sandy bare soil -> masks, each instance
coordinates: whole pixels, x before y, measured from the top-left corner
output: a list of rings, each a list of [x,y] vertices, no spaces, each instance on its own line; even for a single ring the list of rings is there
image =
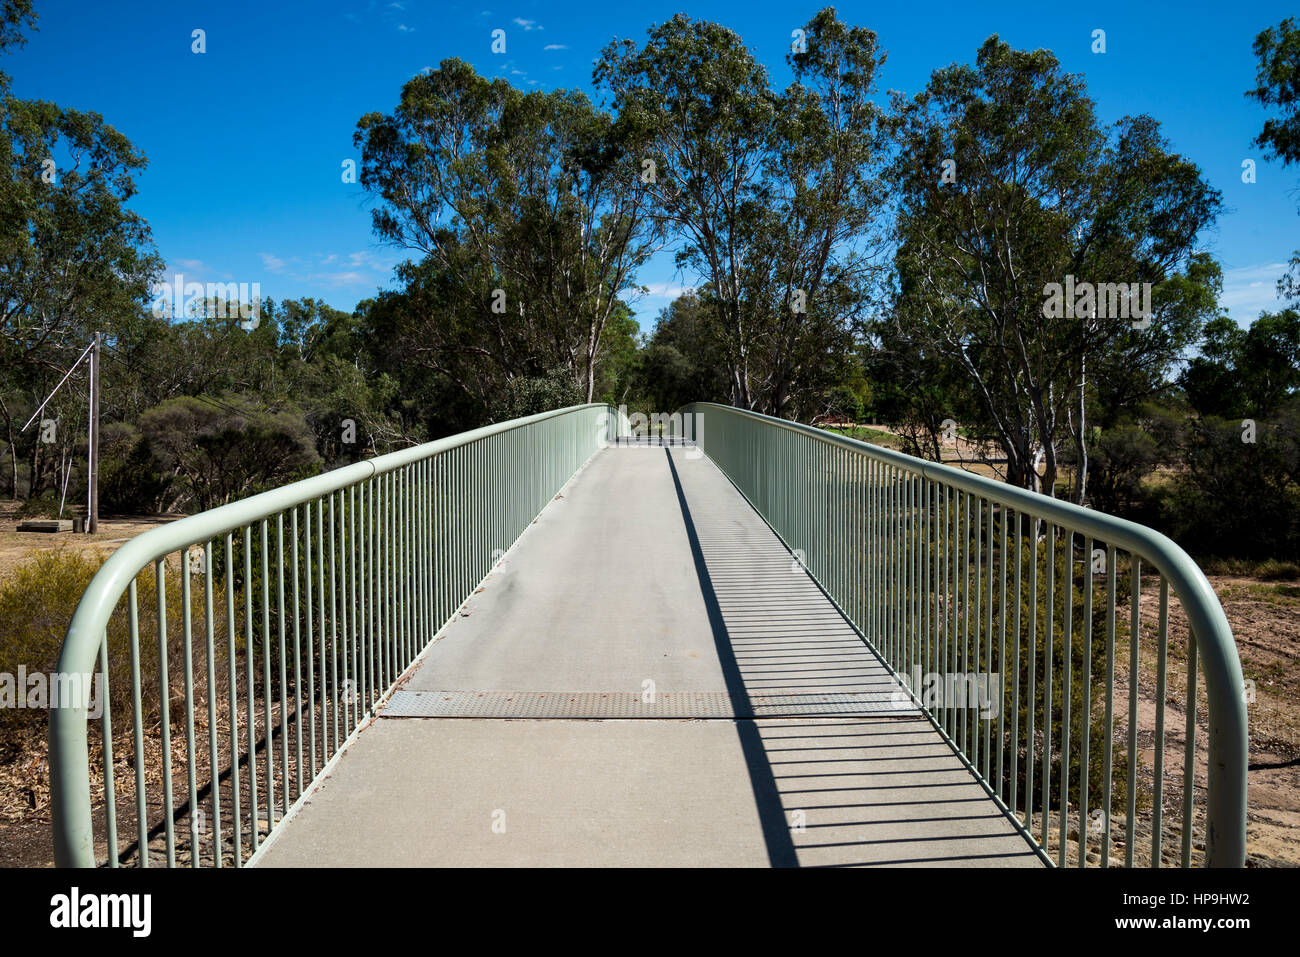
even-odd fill
[[[101,518],[98,531],[94,534],[18,532],[17,527],[20,521],[15,515],[18,507],[14,502],[0,502],[0,582],[5,580],[14,567],[36,552],[53,548],[66,547],[84,551],[96,551],[104,555],[110,554],[121,543],[145,531],[168,523],[182,516],[169,515],[130,517],[113,517]]]

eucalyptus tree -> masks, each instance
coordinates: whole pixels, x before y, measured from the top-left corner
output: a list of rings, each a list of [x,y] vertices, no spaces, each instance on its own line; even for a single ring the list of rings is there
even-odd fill
[[[593,79],[608,96],[630,140],[641,145],[643,174],[659,215],[679,240],[677,265],[703,278],[715,310],[734,404],[779,415],[814,406],[817,390],[831,387],[824,377],[828,357],[843,354],[850,344],[845,319],[859,307],[871,253],[870,230],[883,202],[877,174],[883,149],[881,115],[871,98],[883,56],[871,31],[845,25],[827,8],[797,32],[788,59],[796,81],[780,95],[772,91],[767,73],[734,32],[718,24],[679,16],[651,28],[642,47],[627,39],[609,44],[597,65]]]
[[[1074,494],[1081,502],[1086,494],[1088,407],[1099,377],[1115,376],[1139,360],[1157,377],[1166,373],[1195,338],[1205,311],[1189,308],[1182,291],[1161,286],[1183,270],[1189,282],[1201,274],[1187,271],[1199,233],[1214,222],[1222,204],[1193,163],[1172,151],[1151,117],[1125,117],[1109,127],[1100,123],[1081,77],[1065,73],[1050,51],[1015,51],[995,36],[983,43],[973,65],[957,64],[934,72],[924,90],[910,101],[896,95],[894,120],[900,150],[892,173],[900,203],[896,237],[899,293],[891,318],[895,332],[956,366],[978,401],[984,423],[1007,458],[1007,481],[1054,495],[1062,443],[1071,444],[1079,478]]]
[[[456,386],[485,404],[511,380],[565,369],[589,401],[594,393],[603,332],[624,295],[634,291],[635,270],[655,251],[660,227],[649,214],[637,169],[611,120],[578,91],[522,93],[502,79],[490,80],[453,58],[409,80],[392,114],[369,113],[359,121],[354,140],[362,151],[361,185],[383,203],[373,214],[374,229],[385,240],[418,255],[399,270],[410,294],[404,310],[414,324],[412,359],[455,382]]]
[[[1256,36],[1253,47],[1257,60],[1257,86],[1245,95],[1275,112],[1268,117],[1252,144],[1264,150],[1266,157],[1281,160],[1285,167],[1300,162],[1300,28],[1293,17],[1287,17],[1274,26],[1268,27]],[[1278,280],[1278,294],[1300,304],[1300,251],[1296,251],[1290,260],[1288,273]]]
[[[113,333],[142,312],[152,280],[161,269],[146,222],[127,205],[136,193],[135,177],[147,165],[143,155],[97,113],[62,108],[48,101],[25,100],[11,94],[9,78],[0,72],[0,270],[0,416],[4,419],[16,471],[17,453],[13,419],[18,408],[32,408],[86,346],[93,332]],[[22,43],[22,29],[34,20],[27,0],[5,0],[0,7],[0,50]]]

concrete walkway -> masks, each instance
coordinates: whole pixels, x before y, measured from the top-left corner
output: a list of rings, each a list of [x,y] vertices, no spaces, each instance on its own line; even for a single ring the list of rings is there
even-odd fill
[[[516,543],[391,699],[262,854],[265,866],[669,866],[1038,865],[1037,856],[924,718],[903,704],[886,669],[719,470],[694,449],[641,448],[604,449],[583,469]]]

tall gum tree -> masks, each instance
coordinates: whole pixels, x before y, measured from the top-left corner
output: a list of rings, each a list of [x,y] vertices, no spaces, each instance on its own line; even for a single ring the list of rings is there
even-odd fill
[[[630,141],[639,143],[656,212],[679,243],[676,264],[701,278],[710,297],[733,404],[775,415],[796,416],[816,407],[818,394],[833,388],[830,357],[847,354],[850,343],[846,318],[859,308],[870,271],[873,223],[884,202],[878,175],[883,151],[881,115],[871,97],[883,55],[872,31],[843,24],[829,7],[817,14],[802,30],[788,57],[796,81],[780,95],[771,89],[767,73],[734,32],[718,24],[679,15],[650,29],[643,45],[622,39],[606,47],[594,73],[594,82],[608,97]]]
[[[372,215],[379,237],[420,256],[400,271],[413,295],[407,306],[422,316],[426,344],[413,357],[479,399],[516,378],[566,369],[589,402],[594,394],[602,335],[624,294],[634,291],[634,272],[655,251],[659,228],[649,213],[634,163],[611,120],[578,91],[520,93],[503,80],[487,80],[462,61],[450,59],[406,82],[397,108],[390,114],[371,113],[360,119],[354,139],[362,152],[361,185],[383,203]]]
[[[1071,444],[1078,469],[1075,499],[1086,497],[1087,408],[1099,375],[1124,369],[1133,360],[1162,368],[1176,362],[1197,333],[1200,313],[1171,304],[1161,285],[1189,265],[1199,235],[1220,213],[1220,197],[1191,162],[1171,151],[1151,117],[1126,117],[1108,127],[1099,123],[1081,77],[1064,73],[1050,51],[1016,51],[993,35],[980,47],[974,65],[954,65],[934,72],[924,90],[910,101],[896,94],[893,120],[899,148],[892,176],[900,204],[896,233],[899,294],[888,322],[923,354],[937,353],[960,370],[978,400],[986,427],[1007,458],[1006,479],[1014,485],[1055,495],[1062,444]],[[1071,302],[1068,311],[1047,309],[1050,284],[1152,284],[1151,315],[1137,320],[1116,315],[1122,303]]]

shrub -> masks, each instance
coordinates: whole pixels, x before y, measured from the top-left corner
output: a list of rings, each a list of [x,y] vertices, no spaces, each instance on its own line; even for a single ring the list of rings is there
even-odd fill
[[[18,566],[0,589],[0,673],[17,676],[20,666],[28,674],[56,672],[66,631],[82,595],[102,563],[100,556],[67,548],[40,552]],[[143,720],[157,720],[160,700],[155,576],[152,566],[137,577]],[[130,689],[130,634],[125,599],[111,616],[108,630],[109,689],[115,715],[129,715]],[[48,711],[35,708],[0,708],[0,761],[10,760],[46,736],[48,728]],[[165,577],[166,588],[169,686],[173,698],[183,693],[184,644],[182,627],[181,588],[175,567]],[[195,647],[203,640],[202,590],[195,588],[191,595]],[[195,653],[196,674],[202,671],[204,655]],[[120,717],[116,729],[131,726]]]
[[[60,492],[53,488],[47,488],[22,504],[16,512],[17,518],[59,518],[61,496]],[[65,503],[64,512],[68,511]]]
[[[160,509],[172,485],[172,477],[161,474],[161,468],[147,440],[136,430],[125,423],[112,423],[104,427],[101,445],[99,488],[101,509],[108,513],[131,514],[151,514]]]

